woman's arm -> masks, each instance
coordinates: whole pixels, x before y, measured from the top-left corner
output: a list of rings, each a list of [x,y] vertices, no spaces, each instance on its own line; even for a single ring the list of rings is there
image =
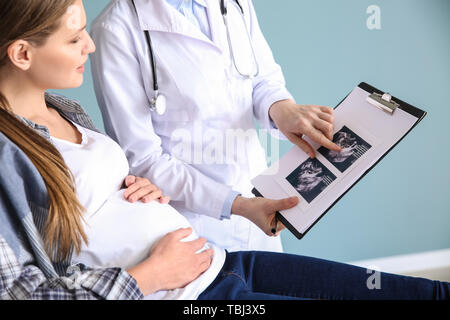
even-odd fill
[[[0,160],[2,164],[0,171],[0,213],[0,288],[0,299],[114,299],[138,299],[143,297],[140,287],[147,293],[160,289],[168,289],[180,287],[193,280],[209,267],[210,263],[211,251],[200,254],[195,253],[204,245],[204,240],[180,243],[180,239],[185,238],[192,231],[181,231],[172,233],[166,236],[153,247],[151,256],[141,264],[130,270],[131,274],[119,268],[83,269],[72,268],[73,274],[66,277],[52,276],[44,273],[36,261],[45,261],[49,260],[42,245],[42,241],[33,223],[28,202],[32,200],[38,205],[44,206],[47,199],[40,191],[44,189],[38,173],[29,159],[11,143],[5,142],[0,144]],[[21,240],[34,243],[35,247],[33,251],[34,262],[23,266],[15,254],[27,251],[20,242],[19,238],[14,250],[5,239],[15,239],[15,234],[24,230],[19,227],[13,228],[26,220],[29,223],[22,227],[28,227],[28,233],[22,235]]]
[[[126,271],[119,268],[108,268],[94,269],[86,268],[82,270],[75,265],[71,270],[75,271],[71,276],[48,279],[38,267],[32,264],[25,266],[20,265],[13,251],[5,240],[0,235],[0,300],[23,300],[27,299],[46,300],[135,300],[160,290],[166,290],[182,288],[198,277],[210,267],[214,250],[210,249],[197,253],[206,244],[206,239],[203,238],[188,242],[181,241],[192,233],[193,229],[187,228],[171,232],[161,239],[151,250],[150,257],[140,264]]]
[[[42,223],[46,217],[43,212],[34,212],[32,208],[46,208],[48,204],[48,197],[44,183],[39,173],[29,158],[14,144],[0,134],[0,207],[0,299],[130,299],[137,299],[143,297],[135,280],[127,273],[119,268],[99,269],[95,270],[86,268],[82,270],[71,268],[76,272],[65,277],[59,277],[52,267],[43,245],[39,227],[33,223]],[[19,255],[23,257],[30,256],[24,260],[32,263],[22,264]],[[34,207],[29,207],[32,202]]]

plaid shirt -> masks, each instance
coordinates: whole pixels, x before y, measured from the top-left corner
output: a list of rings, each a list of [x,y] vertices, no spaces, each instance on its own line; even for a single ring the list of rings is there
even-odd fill
[[[126,271],[119,268],[92,269],[82,265],[70,265],[71,257],[64,262],[52,263],[50,258],[45,252],[42,239],[43,230],[48,213],[48,209],[38,203],[46,203],[46,191],[41,179],[35,168],[26,156],[9,140],[4,135],[0,134],[0,268],[0,300],[11,299],[53,299],[57,300],[88,299],[139,299],[144,298],[135,281]],[[46,94],[46,101],[48,105],[57,109],[62,116],[71,120],[82,126],[95,130],[93,123],[78,103],[58,95]],[[38,125],[26,119],[18,117],[45,137],[49,139],[49,132],[47,128]]]
[[[85,269],[74,274],[76,276],[47,278],[42,271],[35,265],[31,264],[24,266],[19,263],[14,253],[5,240],[0,235],[0,300],[7,300],[16,299],[23,300],[27,299],[72,300],[86,300],[109,299],[113,300],[124,299],[142,299],[142,294],[137,287],[135,280],[128,274],[119,268],[97,269]]]

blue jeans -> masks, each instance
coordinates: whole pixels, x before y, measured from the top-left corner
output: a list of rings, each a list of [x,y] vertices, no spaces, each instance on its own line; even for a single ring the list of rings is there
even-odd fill
[[[255,251],[241,251],[227,254],[225,263],[220,273],[209,287],[199,296],[198,300],[240,300],[307,299],[365,299],[450,299],[450,283],[436,281],[420,278],[404,276],[372,271],[363,268],[341,263],[297,255]]]

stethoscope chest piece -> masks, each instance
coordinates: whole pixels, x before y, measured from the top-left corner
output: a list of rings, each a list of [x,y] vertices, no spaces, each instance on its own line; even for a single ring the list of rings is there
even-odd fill
[[[155,98],[153,100],[152,98],[151,109],[154,111],[159,115],[161,115],[161,116],[165,114],[167,109],[167,104],[165,96],[161,95],[162,94],[157,94]]]

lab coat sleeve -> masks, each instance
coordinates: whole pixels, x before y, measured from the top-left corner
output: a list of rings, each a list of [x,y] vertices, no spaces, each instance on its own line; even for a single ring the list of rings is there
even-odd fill
[[[256,14],[251,0],[248,0],[248,13],[250,17],[250,23],[249,30],[256,57],[259,67],[259,75],[253,79],[253,107],[255,116],[263,128],[267,130],[277,129],[269,116],[269,108],[275,103],[282,100],[290,99],[295,100],[286,87],[285,79],[280,66],[275,61],[271,50],[260,28]],[[272,131],[271,134],[283,140],[287,140],[286,137],[277,131],[274,135]],[[278,137],[276,133],[280,134]]]
[[[163,150],[160,137],[156,134],[152,125],[152,116],[149,106],[149,100],[146,94],[143,82],[141,68],[137,56],[135,44],[130,30],[125,21],[112,21],[111,26],[104,23],[93,24],[91,34],[96,44],[97,50],[91,57],[94,86],[98,103],[101,109],[105,127],[107,134],[120,144],[129,161],[131,173],[137,176],[145,177],[160,188],[164,194],[171,197],[172,202],[192,212],[209,216],[217,219],[221,218],[224,205],[232,191],[230,186],[221,184],[206,176],[188,164],[174,157]]]

